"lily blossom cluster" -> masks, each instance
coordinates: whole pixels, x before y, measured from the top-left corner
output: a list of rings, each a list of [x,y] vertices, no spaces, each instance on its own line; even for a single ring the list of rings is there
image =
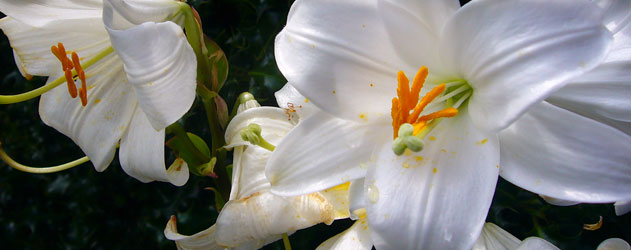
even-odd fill
[[[428,0],[322,1],[298,0],[291,8],[286,26],[276,39],[275,53],[279,68],[291,85],[321,109],[303,121],[286,136],[269,159],[266,169],[273,194],[298,195],[325,189],[355,179],[364,178],[363,197],[372,240],[377,249],[471,249],[480,234],[499,176],[527,190],[554,198],[579,202],[605,203],[628,200],[631,196],[631,139],[628,131],[631,111],[629,78],[629,1],[497,1],[487,0],[473,1],[460,8],[458,1]]]
[[[181,2],[173,0],[161,0],[151,1],[133,0],[77,1],[65,0],[52,2],[32,0],[20,1],[0,1],[0,11],[7,16],[0,21],[0,27],[9,38],[18,68],[27,78],[33,75],[48,76],[47,86],[66,81],[68,87],[59,86],[41,95],[39,113],[43,122],[71,138],[90,159],[97,171],[104,171],[113,159],[117,149],[120,145],[119,159],[124,172],[143,182],[158,180],[181,186],[189,179],[187,166],[178,164],[167,171],[164,161],[165,128],[179,119],[189,110],[195,98],[196,78],[196,60],[195,55],[182,30]],[[78,88],[80,101],[75,100]]]

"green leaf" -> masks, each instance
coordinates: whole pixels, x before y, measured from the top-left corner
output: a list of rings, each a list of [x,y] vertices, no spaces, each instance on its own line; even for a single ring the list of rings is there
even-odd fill
[[[166,145],[176,152],[183,159],[184,159],[189,167],[189,171],[194,174],[200,176],[208,176],[207,171],[211,171],[210,175],[213,175],[212,170],[214,167],[214,162],[212,159],[209,147],[203,139],[196,135],[192,133],[187,133],[188,138],[192,143],[203,155],[207,156],[210,161],[206,162],[203,161],[198,157],[187,149],[185,141],[181,139],[176,136],[167,141]]]
[[[215,90],[217,92],[221,89],[227,78],[228,74],[228,62],[227,58],[225,54],[218,44],[208,37],[204,35],[204,40],[207,51],[208,50],[207,54],[208,56],[211,69],[211,76],[212,86],[217,86]]]

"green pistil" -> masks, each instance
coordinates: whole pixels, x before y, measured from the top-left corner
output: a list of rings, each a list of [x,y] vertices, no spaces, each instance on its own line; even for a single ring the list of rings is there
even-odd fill
[[[0,95],[0,104],[9,104],[21,102],[29,100],[37,97],[62,84],[66,81],[65,76],[61,76],[52,82],[34,90],[20,94],[14,95]],[[106,56],[110,54],[114,51],[112,47],[110,47],[101,52],[84,63],[82,63],[83,69],[85,70],[98,61],[102,59]],[[76,70],[73,70],[71,74],[76,75]]]
[[[424,146],[424,144],[421,138],[413,135],[414,128],[410,123],[405,123],[400,126],[398,133],[398,137],[394,140],[392,148],[394,153],[397,155],[402,155],[407,148],[414,152],[418,152],[422,150]]]
[[[266,141],[261,135],[262,128],[257,124],[255,123],[250,123],[246,128],[242,129],[240,134],[243,140],[246,141],[250,142],[251,144],[259,146],[270,151],[274,151],[275,150],[275,146]]]

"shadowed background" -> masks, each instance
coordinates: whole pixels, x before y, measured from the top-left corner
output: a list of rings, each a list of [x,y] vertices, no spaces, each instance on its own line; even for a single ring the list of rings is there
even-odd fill
[[[115,158],[107,170],[98,174],[90,163],[59,173],[40,175],[19,172],[0,162],[0,238],[3,249],[71,249],[80,248],[103,249],[174,249],[176,244],[164,238],[163,229],[171,215],[177,215],[179,232],[191,235],[212,225],[217,216],[212,192],[203,189],[212,185],[210,178],[191,175],[187,185],[178,188],[167,183],[156,182],[144,184],[126,175]],[[291,0],[193,0],[189,2],[200,12],[205,33],[219,44],[227,55],[230,69],[228,78],[220,94],[232,109],[236,97],[243,91],[250,91],[262,105],[276,105],[272,94],[287,82],[277,69],[273,54],[274,37],[284,27]],[[631,215],[615,216],[612,204],[557,207],[548,205],[537,196],[500,179],[487,220],[495,223],[521,239],[530,236],[544,237],[563,249],[594,249],[602,240],[612,237],[619,237],[631,242]],[[22,103],[0,106],[0,138],[6,151],[17,161],[27,165],[43,167],[61,164],[82,157],[82,152],[71,140],[41,122],[38,113],[38,98]],[[46,78],[36,78],[27,82],[17,71],[7,39],[3,34],[0,40],[0,94],[12,94],[24,92],[42,86]],[[351,226],[352,220],[340,220],[331,226],[319,225],[296,232],[290,239],[294,249],[313,249],[323,241]],[[210,135],[201,103],[196,102],[184,119],[185,127],[210,142]],[[583,223],[596,223],[600,215],[604,218],[603,227],[595,232],[582,230]],[[284,249],[280,241],[265,247],[269,249]],[[167,164],[173,161],[173,155],[166,151]]]

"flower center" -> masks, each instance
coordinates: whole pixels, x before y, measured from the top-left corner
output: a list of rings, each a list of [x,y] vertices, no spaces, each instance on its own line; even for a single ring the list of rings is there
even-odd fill
[[[397,75],[398,84],[397,91],[397,97],[392,98],[392,107],[391,112],[394,144],[393,145],[393,151],[398,155],[402,154],[406,148],[416,152],[422,150],[423,146],[422,139],[436,125],[440,118],[453,117],[458,114],[458,108],[471,94],[471,87],[464,81],[457,81],[445,84],[440,84],[434,87],[419,100],[421,90],[425,82],[428,72],[427,67],[422,66],[416,74],[413,80],[411,88],[408,79],[403,71],[399,71]],[[421,115],[428,106],[435,106],[429,104],[433,102],[438,103],[444,102],[448,107],[425,115]],[[458,99],[454,105],[453,98]],[[447,90],[447,93],[436,99]]]
[[[79,89],[78,94],[81,100],[82,105],[85,106],[87,105],[87,90],[85,73],[80,63],[80,60],[76,52],[71,53],[71,59],[67,58],[67,53],[61,41],[57,46],[52,45],[51,51],[57,58],[61,62],[62,66],[62,70],[64,71],[69,93],[72,98],[77,98],[77,91],[74,77],[77,77],[81,82],[81,86]],[[73,69],[75,74],[73,74]]]

